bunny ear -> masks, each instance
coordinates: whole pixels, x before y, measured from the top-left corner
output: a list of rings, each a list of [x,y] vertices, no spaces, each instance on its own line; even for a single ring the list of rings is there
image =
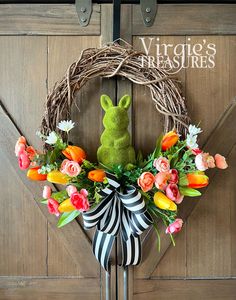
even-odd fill
[[[124,95],[120,100],[118,105],[120,106],[118,107],[125,108],[123,109],[128,110],[129,106],[130,108],[131,101],[131,97],[128,95]]]
[[[106,111],[111,107],[113,107],[113,105],[112,101],[109,96],[105,95],[101,95],[100,99],[101,105],[104,110],[105,111]]]

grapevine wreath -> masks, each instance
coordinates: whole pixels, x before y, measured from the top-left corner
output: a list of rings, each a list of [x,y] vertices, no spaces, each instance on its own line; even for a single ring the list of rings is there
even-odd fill
[[[165,71],[157,67],[149,69],[147,56],[129,46],[113,43],[99,49],[91,48],[84,50],[78,60],[69,66],[66,74],[47,97],[46,108],[42,121],[39,137],[44,141],[44,151],[40,152],[28,145],[25,138],[21,136],[16,143],[15,152],[21,169],[28,169],[27,176],[30,180],[46,181],[65,186],[62,190],[53,192],[49,185],[44,185],[42,204],[47,204],[49,213],[58,217],[58,227],[64,226],[82,214],[85,229],[96,228],[93,241],[93,250],[94,254],[103,267],[107,270],[110,256],[115,237],[119,237],[122,245],[122,266],[140,263],[141,255],[140,235],[152,224],[159,240],[157,220],[161,219],[166,226],[166,232],[174,243],[173,234],[181,230],[183,221],[177,217],[178,206],[186,196],[194,197],[202,194],[197,190],[208,185],[209,180],[205,172],[208,168],[217,167],[223,169],[227,167],[226,159],[219,154],[212,156],[200,149],[197,143],[198,134],[202,131],[199,127],[190,124],[184,99],[181,94],[177,81],[169,76]],[[68,141],[68,135],[74,124],[70,117],[70,112],[76,94],[90,79],[98,77],[109,78],[122,75],[133,83],[149,87],[152,100],[158,112],[162,114],[164,127],[163,133],[157,140],[155,150],[144,159],[140,151],[136,153],[131,144],[130,136],[127,128],[129,123],[128,110],[131,103],[130,95],[124,95],[115,107],[108,95],[102,95],[100,99],[102,108],[105,112],[103,120],[104,130],[101,136],[101,144],[97,152],[97,162],[88,162],[86,150]]]

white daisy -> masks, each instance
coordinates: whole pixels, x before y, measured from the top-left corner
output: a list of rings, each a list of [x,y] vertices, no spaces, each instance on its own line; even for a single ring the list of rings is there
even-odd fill
[[[201,128],[199,128],[194,125],[191,125],[190,123],[188,130],[189,131],[189,135],[193,136],[197,135],[202,132]]]
[[[53,131],[48,134],[50,135],[48,135],[46,140],[45,143],[52,145],[56,143],[58,139],[58,137],[55,131]]]
[[[71,121],[73,120],[64,120],[60,122],[57,127],[61,130],[67,132],[67,133],[72,129],[73,129],[75,125],[76,124]]]
[[[191,149],[196,149],[198,148],[197,139],[197,135],[193,135],[187,134],[187,137],[186,142],[187,146]]]

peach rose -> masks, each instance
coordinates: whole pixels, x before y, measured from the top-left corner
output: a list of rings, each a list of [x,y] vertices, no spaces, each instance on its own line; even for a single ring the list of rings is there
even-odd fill
[[[144,192],[146,192],[152,189],[153,185],[155,181],[155,178],[153,174],[149,172],[146,172],[142,173],[140,177],[139,177],[137,182],[138,184]]]
[[[37,153],[35,149],[33,149],[35,148],[31,146],[27,146],[26,149],[26,151],[30,160],[32,161],[34,158],[34,157],[36,154]]]
[[[171,176],[169,172],[158,172],[160,173],[156,174],[155,179],[155,186],[159,189],[164,191],[166,189],[167,185],[167,181],[169,180],[170,176]]]
[[[216,167],[220,169],[225,169],[229,166],[228,165],[226,161],[225,157],[219,154],[217,154],[216,153],[215,158]]]
[[[181,229],[183,224],[183,220],[179,218],[178,218],[166,228],[166,234],[171,234],[179,232]]]
[[[60,168],[61,173],[65,174],[71,177],[75,177],[79,175],[81,171],[81,167],[80,166],[77,162],[73,161],[70,161],[66,159],[62,162],[61,169]]]
[[[164,157],[159,157],[159,158],[154,160],[153,165],[159,172],[166,172],[170,170],[170,164],[168,159]]]
[[[166,188],[166,196],[170,199],[178,204],[179,204],[183,201],[184,195],[183,197],[180,193],[177,185],[173,183],[170,183]]]
[[[198,170],[203,171],[207,170],[209,168],[214,168],[215,166],[215,161],[213,157],[214,156],[209,155],[209,153],[205,153],[203,152],[201,153],[196,155],[195,160],[195,164]]]

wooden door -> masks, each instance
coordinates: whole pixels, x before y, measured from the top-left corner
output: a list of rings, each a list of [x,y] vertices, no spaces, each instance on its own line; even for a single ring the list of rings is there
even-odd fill
[[[0,95],[1,105],[0,156],[1,160],[0,261],[0,300],[21,299],[104,299],[104,272],[99,266],[91,252],[91,232],[84,232],[79,222],[74,222],[58,230],[55,221],[37,201],[42,189],[37,184],[27,181],[25,174],[18,170],[17,164],[13,151],[16,138],[22,132],[33,145],[40,146],[34,132],[39,126],[46,94],[52,89],[54,82],[61,79],[68,65],[79,57],[81,49],[98,46],[111,39],[111,27],[112,11],[110,5],[95,5],[90,25],[85,28],[79,27],[74,5],[28,5],[0,5]],[[235,300],[236,288],[234,279],[236,274],[235,209],[235,133],[236,128],[232,125],[236,116],[234,99],[236,94],[236,61],[235,57],[236,43],[236,5],[187,5],[160,5],[155,23],[150,29],[143,26],[138,6],[124,5],[122,9],[122,36],[140,50],[144,50],[139,37],[159,37],[161,42],[172,44],[186,43],[190,37],[192,45],[206,39],[217,46],[216,65],[214,69],[183,69],[176,75],[183,81],[183,87],[191,117],[195,123],[201,122],[201,127],[205,129],[201,139],[209,151],[225,153],[231,167],[223,173],[212,172],[212,183],[200,199],[186,199],[181,208],[181,214],[186,221],[183,229],[176,239],[176,247],[170,247],[170,242],[163,232],[162,237],[162,249],[159,254],[156,250],[156,242],[152,229],[148,233],[148,239],[144,243],[143,262],[138,268],[129,268],[129,295],[130,299],[226,299]],[[113,96],[112,83],[104,84],[97,80],[87,85],[81,92],[80,102],[73,109],[73,119],[79,123],[78,135],[74,136],[74,141],[83,141],[83,145],[94,159],[102,124],[93,118],[95,114],[101,122],[102,114],[97,96],[103,91]],[[118,85],[118,93],[133,92],[132,123],[132,138],[136,148],[146,153],[152,149],[156,136],[161,132],[161,119],[152,108],[148,89],[136,86],[131,87],[127,82],[121,80]],[[119,299],[123,299],[122,282],[122,270],[118,269]],[[112,295],[115,300],[115,281],[116,270],[112,267]]]

